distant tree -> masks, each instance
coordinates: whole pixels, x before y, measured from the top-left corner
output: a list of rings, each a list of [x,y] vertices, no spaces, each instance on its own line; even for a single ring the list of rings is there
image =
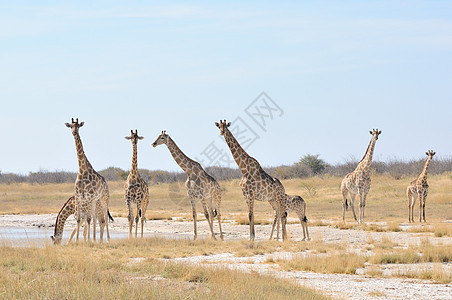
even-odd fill
[[[325,161],[319,158],[320,154],[315,155],[307,154],[301,158],[298,164],[300,165],[304,165],[310,168],[313,174],[319,174],[323,172],[328,165]]]

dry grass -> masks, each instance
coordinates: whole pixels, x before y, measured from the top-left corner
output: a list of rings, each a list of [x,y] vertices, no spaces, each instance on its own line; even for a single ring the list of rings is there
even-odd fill
[[[37,213],[57,213],[65,201],[73,194],[74,188],[72,183],[62,184],[0,184],[0,214]],[[283,180],[287,194],[297,194],[303,197],[307,204],[307,219],[342,221],[341,212],[342,201],[339,186],[343,177],[329,176],[301,179]],[[398,222],[407,218],[407,202],[405,193],[406,187],[411,179],[395,180],[390,176],[374,175],[372,179],[372,186],[366,204],[365,222],[377,222],[381,221]],[[157,211],[165,212],[170,216],[186,213],[191,213],[191,206],[187,198],[184,182],[168,184],[159,184],[150,186],[150,200],[148,212]],[[433,175],[429,177],[430,189],[426,207],[427,219],[431,222],[437,222],[452,219],[451,199],[452,195],[452,176],[444,175]],[[239,180],[233,180],[220,182],[223,191],[221,207],[223,218],[233,220],[237,214],[247,214],[248,209],[239,186]],[[108,182],[110,193],[110,209],[113,214],[127,214],[123,198],[123,181]],[[273,211],[268,203],[255,201],[255,220],[273,220]],[[356,226],[349,209],[346,213],[346,221]],[[303,185],[315,188],[317,194],[313,198]]]
[[[309,289],[300,286],[290,281],[259,275],[255,273],[250,274],[219,268],[200,267],[168,262],[153,258],[155,252],[164,251],[167,246],[161,247],[164,242],[151,239],[141,241],[121,242],[113,242],[109,244],[92,244],[80,246],[33,248],[20,248],[0,247],[0,297],[8,299],[81,299],[129,298],[138,299],[194,299],[198,298],[219,299],[262,299],[263,294],[266,298],[285,299],[323,299],[324,297]],[[170,241],[179,248],[187,247],[187,241]],[[143,258],[138,261],[130,259],[135,257]],[[148,249],[155,249],[149,256]]]
[[[404,277],[420,279],[426,280],[430,280],[435,282],[444,284],[448,284],[452,283],[452,274],[444,271],[441,265],[442,264],[435,264],[433,270],[426,269],[424,270],[421,269],[414,272],[412,272],[397,274],[398,277]]]
[[[364,267],[366,260],[364,256],[353,253],[349,253],[345,254],[322,255],[311,255],[303,257],[301,255],[300,257],[288,260],[277,260],[277,262],[283,269],[288,271],[299,270],[321,273],[332,273],[355,274],[356,269]]]

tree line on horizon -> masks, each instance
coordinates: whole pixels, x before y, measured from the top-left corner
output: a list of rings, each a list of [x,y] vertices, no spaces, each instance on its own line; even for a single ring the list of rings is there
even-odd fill
[[[355,169],[359,161],[352,159],[346,161],[335,165],[331,165],[325,162],[319,155],[306,154],[297,162],[291,165],[284,165],[273,167],[264,167],[265,171],[271,175],[282,180],[297,178],[308,178],[314,176],[344,176]],[[36,183],[40,184],[49,183],[59,183],[74,182],[77,176],[77,172],[59,171],[47,171],[31,172],[26,175],[11,173],[2,173],[0,169],[0,183]],[[372,171],[376,174],[386,174],[397,180],[401,179],[406,176],[417,176],[421,171],[426,160],[424,159],[406,161],[393,159],[385,162],[381,161],[373,161],[371,167]],[[157,170],[139,169],[140,174],[144,179],[152,184],[179,182],[186,181],[186,174],[181,171],[173,171]],[[238,168],[230,168],[218,166],[205,167],[206,172],[218,180],[225,180],[240,179],[242,175]],[[452,172],[452,158],[440,158],[432,161],[429,170],[429,174],[442,174],[448,172]],[[108,181],[125,181],[130,171],[115,167],[110,167],[98,172]]]

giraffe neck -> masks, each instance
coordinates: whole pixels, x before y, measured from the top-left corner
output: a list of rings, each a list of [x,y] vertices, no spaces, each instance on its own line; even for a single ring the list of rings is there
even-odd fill
[[[361,170],[365,172],[369,172],[372,160],[374,149],[376,143],[376,139],[373,137],[372,137],[365,154],[363,158],[358,165],[356,169],[357,170]]]
[[[75,134],[77,135],[74,135],[75,142],[77,153],[79,169],[78,174],[80,175],[85,173],[86,172],[90,169],[92,169],[92,167],[85,154],[83,148],[82,142],[80,137],[79,134]]]
[[[138,174],[137,161],[137,144],[133,144],[133,150],[132,163],[130,173],[132,175],[136,175]]]
[[[76,210],[75,207],[75,197],[73,196],[69,198],[62,208],[58,214],[56,221],[54,235],[55,237],[59,237],[62,236],[64,225],[67,219],[70,215],[74,214]]]
[[[430,156],[427,158],[422,171],[419,175],[418,177],[418,181],[426,182],[427,180],[428,169],[431,161],[432,160]]]
[[[224,137],[227,144],[233,156],[233,157],[242,173],[243,174],[247,173],[246,172],[246,162],[248,158],[251,158],[241,146],[229,130],[225,130],[224,133]]]
[[[189,157],[184,154],[172,139],[168,136],[167,142],[166,144],[171,154],[178,165],[182,168],[185,173],[190,173],[192,169],[191,166],[193,162]]]

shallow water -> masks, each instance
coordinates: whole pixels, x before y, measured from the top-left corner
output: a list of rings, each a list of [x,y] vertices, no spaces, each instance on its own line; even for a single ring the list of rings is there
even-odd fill
[[[0,227],[0,246],[25,247],[43,247],[47,245],[52,245],[52,241],[50,237],[55,233],[53,228],[23,227]],[[144,237],[160,237],[172,239],[188,239],[192,237],[188,235],[153,233],[148,233],[144,232]],[[110,230],[110,237],[112,240],[119,239],[124,239],[128,238],[128,233],[124,232],[117,232]],[[62,245],[66,244],[71,234],[72,230],[65,230],[63,234]],[[104,233],[104,241],[106,241],[106,233]],[[97,232],[97,238],[99,241],[99,232]],[[79,237],[83,240],[82,233]],[[75,236],[72,240],[75,241]]]

